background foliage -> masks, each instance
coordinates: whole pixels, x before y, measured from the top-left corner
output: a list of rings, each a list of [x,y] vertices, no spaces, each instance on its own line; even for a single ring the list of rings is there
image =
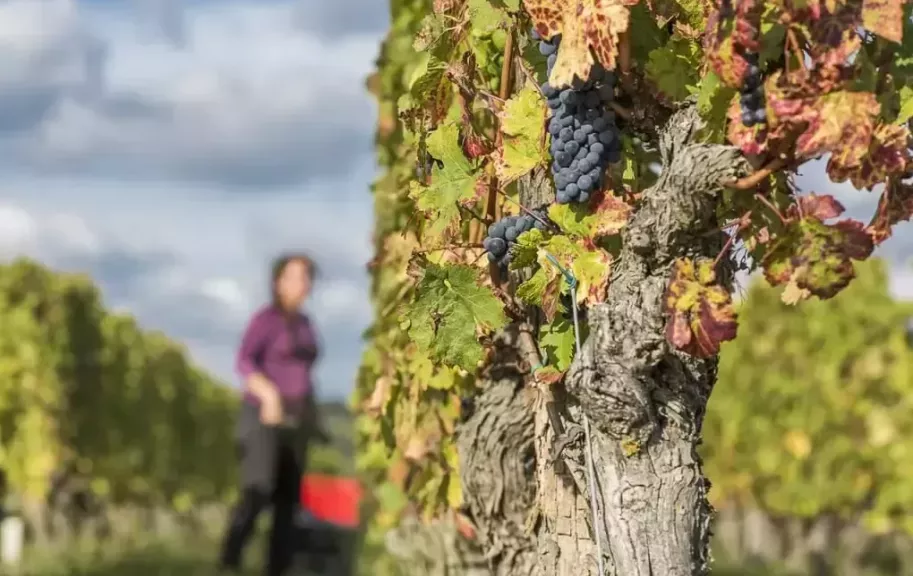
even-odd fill
[[[6,474],[9,490],[29,501],[42,501],[56,480],[75,474],[88,481],[92,494],[114,504],[138,502],[186,511],[196,503],[223,501],[235,490],[233,435],[231,431],[238,403],[237,394],[191,364],[187,350],[159,332],[143,331],[130,316],[106,312],[96,287],[87,277],[55,273],[32,261],[22,259],[0,268],[0,419],[0,465]]]

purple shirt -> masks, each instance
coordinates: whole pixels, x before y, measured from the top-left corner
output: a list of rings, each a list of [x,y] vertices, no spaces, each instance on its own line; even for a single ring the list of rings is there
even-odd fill
[[[290,416],[301,417],[307,396],[311,391],[311,369],[316,359],[318,351],[316,334],[308,317],[299,312],[290,319],[276,307],[269,305],[258,311],[251,319],[244,334],[237,356],[236,367],[239,374],[245,380],[253,373],[259,372],[275,384],[282,398],[285,409]],[[249,392],[245,392],[245,401],[254,405],[259,405],[259,399]]]

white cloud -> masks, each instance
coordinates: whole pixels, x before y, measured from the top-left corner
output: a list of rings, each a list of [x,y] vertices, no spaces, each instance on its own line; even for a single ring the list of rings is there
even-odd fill
[[[14,254],[28,250],[33,246],[37,238],[37,226],[35,221],[28,212],[16,206],[0,205],[0,254]]]
[[[47,103],[35,117],[31,132],[14,140],[19,164],[35,170],[166,180],[184,179],[210,181],[230,186],[274,185],[341,173],[355,165],[370,160],[374,106],[365,93],[364,80],[372,69],[378,47],[376,35],[342,35],[328,39],[304,33],[293,21],[293,7],[285,4],[216,4],[183,13],[186,42],[152,42],[138,35],[129,22],[108,13],[76,9],[74,0],[48,0],[57,8],[59,24],[43,32],[43,11],[23,9],[16,21],[31,41],[23,50],[58,55],[59,66],[45,66],[42,77],[15,75],[8,81],[43,96]],[[28,62],[28,53],[13,59],[0,53],[0,61]],[[103,61],[97,57],[99,42],[108,47]],[[79,91],[67,89],[72,84],[85,88]],[[19,38],[10,31],[9,43]],[[25,0],[13,0],[17,7]]]
[[[240,285],[235,279],[229,278],[211,278],[203,282],[200,288],[200,292],[204,295],[220,302],[231,309],[243,311],[250,306],[248,296]]]

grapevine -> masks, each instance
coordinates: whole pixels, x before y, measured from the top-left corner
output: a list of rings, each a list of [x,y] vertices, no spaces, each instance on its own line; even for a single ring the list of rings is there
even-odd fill
[[[395,0],[393,25],[371,84],[381,104],[377,146],[383,173],[374,186],[377,213],[376,256],[372,263],[376,313],[354,400],[361,409],[362,468],[377,482],[378,528],[387,528],[415,509],[427,521],[460,515],[472,494],[461,487],[458,430],[484,409],[478,396],[499,361],[504,334],[533,322],[534,350],[514,362],[527,387],[564,386],[575,365],[574,327],[567,312],[589,310],[580,327],[584,340],[603,316],[658,303],[662,318],[652,324],[616,317],[600,338],[621,330],[658,330],[654,352],[676,365],[684,355],[710,363],[739,327],[728,281],[734,268],[760,271],[788,303],[831,298],[852,283],[856,266],[913,214],[909,122],[913,116],[913,93],[901,88],[912,80],[909,5],[898,2],[796,6],[745,1],[669,7],[629,0],[444,1],[429,3]],[[869,223],[842,217],[843,207],[830,194],[798,190],[791,177],[805,162],[826,156],[829,179],[880,195],[879,209]],[[615,301],[637,293],[660,276],[665,289],[626,308]],[[670,136],[677,123],[694,126],[681,141]],[[687,171],[676,165],[686,147],[695,156]],[[702,178],[724,156],[727,163],[720,176]],[[423,178],[415,178],[416,157],[421,158]],[[561,270],[576,280],[573,294]],[[505,279],[496,269],[519,271]],[[641,274],[641,284],[623,284]]]
[[[4,428],[2,465],[12,493],[34,502],[46,498],[54,478],[73,473],[90,488],[93,497],[113,506],[150,503],[186,514],[198,503],[227,503],[235,491],[232,428],[238,405],[237,393],[193,366],[185,350],[159,333],[143,331],[131,317],[104,311],[98,289],[83,277],[55,273],[29,260],[20,260],[0,267],[0,317],[5,328],[0,339],[4,376],[0,381],[0,418],[9,425]]]

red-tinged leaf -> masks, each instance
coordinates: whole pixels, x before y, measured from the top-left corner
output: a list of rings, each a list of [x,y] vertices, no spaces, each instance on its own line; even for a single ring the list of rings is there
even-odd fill
[[[903,174],[911,163],[910,146],[910,131],[906,125],[881,124],[875,129],[866,154],[854,165],[843,165],[844,159],[833,154],[827,163],[827,171],[834,183],[849,180],[856,189],[870,189],[879,184],[884,183],[889,176]]]
[[[903,10],[904,0],[862,0],[862,23],[866,29],[886,39],[899,44],[903,42]]]
[[[628,30],[630,16],[628,7],[637,4],[639,0],[524,0],[523,4],[530,16],[534,27],[542,37],[549,39],[561,33],[561,47],[549,80],[554,87],[561,87],[570,85],[575,76],[581,79],[588,79],[592,65],[599,61],[606,70],[615,70],[618,53],[618,36]]]
[[[476,539],[476,530],[474,525],[468,517],[460,513],[455,513],[455,517],[454,519],[456,528],[460,535],[471,541]]]
[[[774,113],[770,123],[775,127],[784,126],[799,133],[795,147],[796,157],[806,159],[814,158],[829,152],[843,166],[858,166],[868,152],[874,131],[875,121],[880,111],[880,106],[874,94],[866,92],[839,91],[812,98],[792,97],[773,91],[768,98],[768,109]]]
[[[687,314],[683,312],[673,311],[671,318],[666,327],[666,338],[676,349],[683,350],[687,349],[692,339],[692,333]]]
[[[734,339],[737,329],[736,315],[730,292],[718,284],[713,261],[706,258],[697,262],[687,258],[676,260],[671,280],[663,300],[669,318],[666,328],[666,337],[673,347],[696,357],[705,358],[718,354],[722,342]]]
[[[893,226],[897,223],[910,220],[913,215],[913,185],[900,182],[892,182],[881,195],[877,209],[868,229],[876,244],[880,244],[891,237]]]
[[[745,53],[758,53],[760,46],[759,42],[760,34],[759,29],[763,3],[755,0],[742,0],[736,4],[735,11],[731,16],[726,13],[732,10],[731,4],[720,2],[718,7],[707,16],[707,33],[704,37],[704,50],[711,68],[724,84],[732,88],[741,88],[747,76],[750,63],[745,57]]]
[[[831,195],[817,195],[812,193],[808,195],[799,197],[796,201],[787,211],[787,217],[794,218],[811,217],[822,221],[839,217],[845,210],[844,206]]]
[[[565,375],[565,372],[560,371],[551,366],[547,366],[535,370],[534,377],[537,382],[550,386],[560,383],[563,379]]]
[[[549,321],[553,320],[558,310],[560,298],[561,280],[560,276],[555,275],[547,280],[541,296],[541,308],[545,316]]]
[[[591,226],[592,238],[598,238],[618,234],[622,231],[627,224],[632,214],[632,207],[622,199],[607,191],[599,191],[590,198],[590,209],[593,219]]]
[[[463,150],[466,156],[470,159],[475,159],[488,154],[491,152],[491,147],[489,142],[482,137],[473,133],[468,135],[463,141]]]
[[[854,220],[845,220],[829,225],[814,217],[807,216],[791,223],[786,232],[774,240],[762,262],[767,280],[773,285],[782,285],[792,282],[799,288],[823,299],[832,297],[848,285],[855,276],[852,260],[864,260],[872,253],[874,246],[872,238],[862,223]]]
[[[741,120],[741,106],[736,95],[726,114],[729,120],[727,134],[729,141],[747,155],[761,155],[767,153],[771,141],[769,128],[765,126],[746,127]]]

